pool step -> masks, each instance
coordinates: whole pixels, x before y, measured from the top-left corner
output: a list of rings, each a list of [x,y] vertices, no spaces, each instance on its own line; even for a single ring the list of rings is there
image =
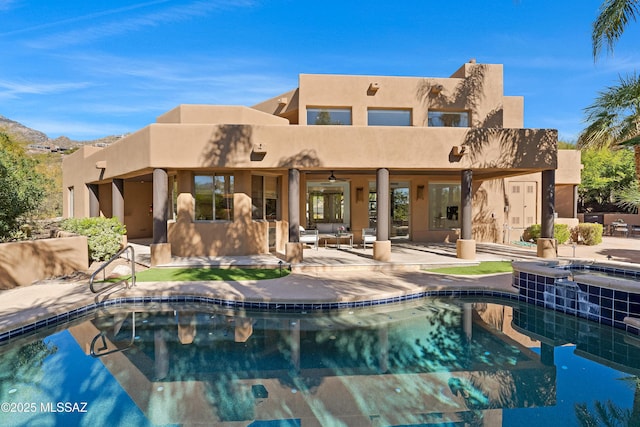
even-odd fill
[[[634,317],[625,317],[623,320],[624,323],[635,328],[640,329],[640,318]]]

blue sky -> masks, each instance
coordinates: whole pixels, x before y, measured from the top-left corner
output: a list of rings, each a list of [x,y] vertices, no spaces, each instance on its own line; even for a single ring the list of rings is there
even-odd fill
[[[138,2],[114,0],[0,0],[0,114],[55,137],[62,135],[81,140],[128,133],[154,122],[157,116],[184,102],[249,106],[296,87],[299,73],[316,73],[447,77],[471,57],[482,63],[504,63],[505,95],[525,96],[525,127],[558,129],[561,140],[574,140],[583,126],[583,108],[591,103],[599,91],[618,82],[618,78],[640,69],[640,23],[631,24],[616,47],[614,56],[603,54],[595,64],[591,55],[591,27],[601,0],[498,0],[446,2],[425,0],[390,1],[220,0],[153,0]]]

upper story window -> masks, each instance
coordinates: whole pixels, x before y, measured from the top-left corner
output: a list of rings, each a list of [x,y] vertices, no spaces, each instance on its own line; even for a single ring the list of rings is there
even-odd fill
[[[307,108],[307,125],[351,125],[351,108]]]
[[[411,126],[411,109],[368,109],[368,126]]]
[[[233,221],[234,209],[233,201],[234,193],[234,175],[194,175],[195,201],[195,220],[200,221],[214,220],[221,221]]]
[[[428,126],[433,127],[469,127],[469,112],[465,111],[432,111],[434,110],[428,112]]]

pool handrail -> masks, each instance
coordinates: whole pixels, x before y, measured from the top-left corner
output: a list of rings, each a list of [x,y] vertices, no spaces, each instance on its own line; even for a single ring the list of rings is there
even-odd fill
[[[98,293],[94,288],[94,279],[98,273],[105,270],[107,266],[117,259],[125,252],[129,250],[131,251],[131,285],[126,287],[135,286],[136,279],[135,268],[135,251],[132,245],[127,245],[115,254],[112,258],[107,261],[94,272],[90,276],[89,284],[90,290],[94,293]]]
[[[98,349],[98,351],[105,350],[108,348],[105,337],[106,333],[103,331],[99,332],[92,340],[90,346],[90,355],[95,358],[101,357],[110,354],[124,351],[131,347],[134,343],[136,334],[135,323],[135,312],[132,312],[132,331],[131,338],[129,342],[125,347],[121,348],[117,348],[104,352],[96,353],[94,346],[100,337],[102,340],[102,347]]]

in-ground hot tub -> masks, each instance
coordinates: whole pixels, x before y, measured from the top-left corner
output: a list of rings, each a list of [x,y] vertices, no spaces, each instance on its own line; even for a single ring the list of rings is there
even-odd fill
[[[616,327],[640,336],[640,268],[636,265],[616,263],[604,263],[574,260],[575,261],[547,261],[513,262],[513,286],[518,289],[522,300],[534,304]]]

